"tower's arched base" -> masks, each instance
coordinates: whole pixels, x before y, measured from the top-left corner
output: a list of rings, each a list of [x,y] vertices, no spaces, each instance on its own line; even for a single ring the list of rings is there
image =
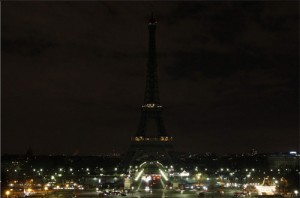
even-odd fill
[[[125,170],[127,169],[131,166],[138,166],[144,162],[148,163],[151,162],[155,162],[157,161],[163,164],[168,166],[172,164],[172,159],[169,152],[173,150],[172,140],[170,137],[167,141],[159,139],[159,140],[155,138],[147,138],[147,140],[140,140],[136,141],[134,138],[132,141],[130,147],[128,151],[124,157],[120,165],[124,171]]]

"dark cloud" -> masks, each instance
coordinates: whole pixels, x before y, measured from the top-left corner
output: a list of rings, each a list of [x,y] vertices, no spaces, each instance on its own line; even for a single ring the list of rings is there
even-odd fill
[[[1,52],[6,53],[10,53],[23,55],[28,56],[34,56],[39,55],[43,52],[49,48],[54,46],[54,44],[45,40],[39,40],[34,37],[31,37],[27,38],[21,38],[14,40],[2,40],[2,46],[4,50]]]
[[[157,33],[157,43],[160,93],[162,103],[165,107],[164,114],[167,131],[177,139],[175,143],[177,150],[200,152],[210,151],[221,152],[243,152],[255,147],[264,151],[296,149],[298,128],[298,85],[299,19],[298,2],[3,2],[2,9],[2,153],[24,153],[30,144],[37,153],[62,153],[71,154],[77,148],[84,154],[97,154],[113,150],[124,151],[129,144],[130,136],[136,133],[144,93],[148,43],[147,21],[151,11],[155,11],[158,20]],[[283,139],[283,144],[273,144]]]

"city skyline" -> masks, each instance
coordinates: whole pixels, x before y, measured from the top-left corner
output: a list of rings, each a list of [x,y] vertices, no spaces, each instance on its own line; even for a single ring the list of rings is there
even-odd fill
[[[3,2],[2,8],[2,153],[25,153],[30,144],[35,154],[72,154],[78,150],[81,155],[108,153],[112,151],[125,152],[129,146],[131,137],[136,133],[140,115],[140,107],[143,103],[146,78],[146,70],[148,47],[148,36],[147,23],[152,10],[155,14],[158,22],[156,35],[158,73],[160,92],[160,100],[164,107],[164,117],[167,133],[174,138],[175,150],[189,152],[242,153],[254,148],[264,152],[299,150],[298,105],[298,89],[299,17],[298,2],[142,2]]]

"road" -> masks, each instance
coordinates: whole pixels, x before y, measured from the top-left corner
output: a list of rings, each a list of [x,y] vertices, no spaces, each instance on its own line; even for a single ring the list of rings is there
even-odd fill
[[[151,191],[140,190],[138,191],[134,191],[134,193],[128,193],[126,197],[135,198],[144,198],[148,197],[157,198],[174,198],[178,197],[189,198],[198,198],[197,191],[191,191],[183,190],[185,191],[175,190],[161,190],[155,189]],[[75,191],[66,191],[62,190],[60,191],[56,191],[51,194],[49,194],[46,196],[43,197],[45,198],[73,198],[74,192]],[[94,198],[99,197],[99,193],[95,191],[80,191],[76,193],[76,198],[84,197],[87,198]],[[206,193],[205,198],[231,197],[233,196],[229,194],[221,195],[214,193]],[[119,196],[106,196],[104,197],[112,198],[121,197]],[[38,196],[33,196],[36,197]]]

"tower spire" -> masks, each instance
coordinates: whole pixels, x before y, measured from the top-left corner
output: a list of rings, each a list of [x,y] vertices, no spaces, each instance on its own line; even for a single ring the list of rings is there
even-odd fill
[[[149,24],[153,24],[157,23],[157,22],[154,16],[154,14],[152,11],[151,16],[149,20]]]
[[[148,25],[149,35],[148,54],[147,71],[146,86],[144,102],[146,104],[150,104],[148,103],[155,104],[159,104],[159,93],[158,89],[157,72],[156,50],[156,41],[155,34],[157,22],[155,18],[154,19],[154,15],[152,12]]]

